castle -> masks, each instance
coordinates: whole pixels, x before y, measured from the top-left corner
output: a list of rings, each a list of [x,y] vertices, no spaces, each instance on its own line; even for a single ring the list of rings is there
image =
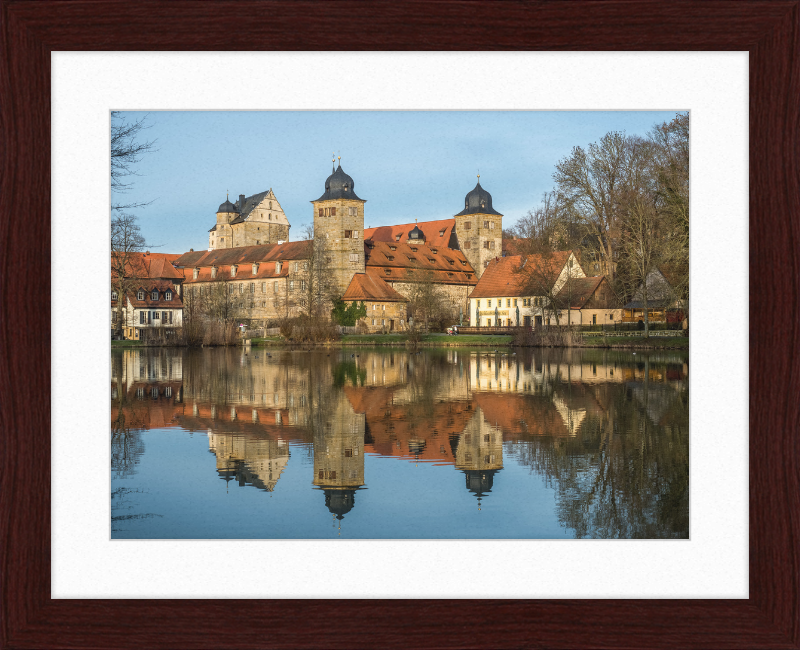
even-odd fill
[[[343,301],[365,302],[368,312],[365,322],[371,331],[403,330],[408,327],[408,301],[415,283],[431,280],[445,292],[453,315],[468,314],[468,298],[489,262],[502,254],[502,215],[493,208],[491,195],[478,184],[465,196],[463,209],[448,219],[364,229],[365,201],[356,194],[354,181],[338,164],[325,181],[323,194],[312,202],[314,240],[288,242],[290,224],[272,189],[249,197],[242,196],[233,204],[228,198],[218,207],[215,225],[209,230],[209,250],[184,253],[173,263],[184,275],[183,296],[200,297],[222,279],[230,285],[229,292],[237,302],[237,318],[257,325],[308,312],[311,306],[310,262],[317,242],[322,244],[326,259],[326,270]]]

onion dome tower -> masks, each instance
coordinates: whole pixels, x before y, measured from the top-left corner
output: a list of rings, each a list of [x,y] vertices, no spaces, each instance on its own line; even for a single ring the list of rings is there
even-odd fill
[[[325,238],[326,257],[330,258],[330,275],[335,279],[341,295],[345,292],[354,274],[365,272],[365,257],[363,240],[364,220],[364,205],[366,201],[355,195],[353,178],[343,171],[339,156],[339,164],[326,179],[323,193],[317,200],[312,201],[314,213],[314,239]]]
[[[502,255],[502,219],[503,215],[493,208],[491,194],[481,186],[478,174],[478,181],[475,187],[464,197],[464,209],[455,215],[456,231],[460,248],[473,268],[478,279],[491,259]]]

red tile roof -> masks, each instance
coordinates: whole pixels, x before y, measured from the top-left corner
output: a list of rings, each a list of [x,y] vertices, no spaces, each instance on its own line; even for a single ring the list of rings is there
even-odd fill
[[[275,273],[276,262],[259,262],[256,274],[252,274],[252,263],[242,263],[237,266],[236,276],[231,277],[231,265],[219,265],[216,278],[235,281],[275,279],[288,276],[290,262],[284,262],[279,273]],[[194,266],[181,268],[187,285],[213,281],[211,266],[200,266],[196,280],[194,276]]]
[[[181,298],[178,294],[173,283],[167,280],[144,280],[131,291],[126,294],[129,302],[135,308],[148,308],[181,309],[183,305]],[[152,300],[151,293],[156,288],[159,292],[158,300]],[[138,300],[138,293],[139,289],[143,290],[145,295],[143,300]],[[166,291],[172,291],[172,299],[168,302],[165,297]],[[112,306],[116,306],[116,301],[112,301]]]
[[[423,231],[427,245],[437,247],[448,247],[452,233],[455,228],[455,218],[442,220],[369,228],[364,231],[364,239],[379,242],[407,242],[408,234],[416,226]],[[398,234],[401,238],[397,240]]]
[[[559,291],[558,297],[569,302],[571,309],[582,309],[586,303],[590,300],[601,283],[605,280],[605,276],[595,276],[597,277],[579,278],[574,278]]]
[[[548,266],[558,272],[564,267],[572,251],[557,251],[546,257],[542,255],[529,255],[524,258],[517,255],[497,258],[488,265],[470,296],[471,298],[490,297],[521,296],[526,295],[525,286],[526,274],[520,271],[523,265],[523,258],[527,268]]]
[[[271,244],[204,251],[191,251],[183,254],[175,262],[176,266],[181,267],[210,266],[214,265],[218,266],[236,264],[249,264],[253,262],[258,262],[307,259],[310,254],[310,247],[312,243],[309,239],[281,244]]]
[[[415,244],[410,245],[402,243],[366,241],[365,246],[365,259],[368,273],[373,273],[388,281],[414,281],[421,271],[432,271],[436,283],[476,285],[477,281],[474,271],[462,251],[443,247]]]
[[[407,302],[407,299],[384,282],[381,278],[369,273],[356,273],[353,277],[347,289],[342,297],[342,301],[362,301],[401,302]]]
[[[129,253],[126,268],[129,270],[125,273],[127,277],[135,277],[157,279],[182,279],[182,274],[173,265],[174,261],[181,256],[177,254],[155,253],[146,252],[148,253]],[[115,253],[113,250],[111,254],[113,260]]]

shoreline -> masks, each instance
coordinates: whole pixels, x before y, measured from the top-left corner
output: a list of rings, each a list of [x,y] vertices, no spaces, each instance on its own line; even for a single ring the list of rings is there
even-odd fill
[[[402,339],[397,335],[351,335],[346,335],[342,340],[319,342],[288,342],[284,340],[264,340],[254,339],[252,343],[241,342],[228,346],[192,346],[196,349],[225,347],[282,348],[296,349],[361,347],[430,348],[501,348],[579,349],[648,350],[689,350],[689,337],[654,337],[642,342],[628,340],[617,343],[592,341],[575,345],[514,345],[512,337],[505,335],[471,335],[469,340],[452,340],[459,337],[437,337],[443,340],[420,341],[415,344]],[[191,347],[186,345],[170,345],[144,344],[137,341],[112,341],[112,349]]]

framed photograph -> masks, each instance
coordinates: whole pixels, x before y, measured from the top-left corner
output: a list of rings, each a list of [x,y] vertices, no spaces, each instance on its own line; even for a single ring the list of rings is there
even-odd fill
[[[324,4],[188,4],[177,21],[160,5],[4,2],[6,52],[0,80],[6,143],[2,193],[4,224],[4,446],[0,514],[4,526],[2,647],[430,647],[797,647],[797,491],[792,354],[796,333],[794,225],[798,208],[797,137],[799,76],[797,3],[720,3],[711,14],[702,4],[576,3],[540,6],[508,3]],[[108,361],[108,323],[88,321],[80,312],[108,315],[107,210],[109,111],[134,124],[141,110],[272,110],[273,129],[283,129],[274,111],[305,111],[302,132],[320,130],[311,111],[378,110],[428,110],[447,123],[448,111],[587,109],[660,110],[692,120],[692,323],[691,505],[672,488],[653,495],[653,512],[624,529],[579,528],[588,520],[565,507],[575,491],[561,493],[560,516],[484,513],[495,535],[448,516],[429,521],[434,502],[418,506],[425,534],[400,534],[392,522],[413,516],[408,505],[390,502],[379,527],[358,517],[375,511],[368,499],[410,482],[399,465],[448,481],[458,472],[465,498],[487,510],[496,480],[531,491],[530,479],[513,472],[503,434],[522,424],[511,388],[527,361],[500,354],[465,359],[457,349],[436,362],[431,381],[493,382],[467,413],[458,413],[446,446],[431,432],[407,426],[438,389],[425,381],[426,354],[394,360],[420,398],[392,397],[397,417],[372,412],[388,382],[366,374],[392,360],[382,354],[316,360],[340,392],[307,417],[335,411],[341,423],[321,419],[308,440],[284,434],[305,411],[276,385],[220,401],[187,375],[212,376],[232,360],[148,355],[143,369],[119,351]],[[123,338],[167,336],[194,297],[224,284],[220,297],[202,302],[206,318],[227,324],[234,303],[236,335],[273,326],[271,309],[301,320],[312,313],[316,240],[345,242],[318,255],[346,300],[332,316],[341,328],[363,326],[375,337],[413,330],[441,313],[409,288],[422,266],[389,259],[425,245],[432,274],[449,286],[449,259],[490,280],[509,259],[553,261],[550,251],[514,250],[491,257],[492,228],[505,231],[497,191],[483,178],[460,194],[449,240],[426,218],[408,219],[384,232],[365,215],[361,181],[342,151],[321,176],[305,253],[285,254],[293,202],[279,187],[232,188],[195,221],[216,221],[199,245],[170,260],[141,259],[161,271],[117,292],[126,299]],[[600,292],[617,262],[613,250],[590,252],[581,237],[580,255],[562,261],[546,291],[530,291],[540,272],[516,293],[493,286],[474,294],[445,329],[455,330],[560,327],[560,318],[609,318],[625,327],[668,328],[688,322],[688,304],[648,297],[649,274],[617,305],[574,306],[573,293]],[[181,431],[203,433],[190,447],[136,455],[136,440],[112,440],[109,485],[108,379],[122,421],[175,419]],[[671,432],[687,427],[659,410],[636,382],[656,377],[671,394],[688,394],[688,363],[649,359],[598,366],[631,373],[623,399],[640,400],[651,421]],[[572,436],[595,416],[592,406],[562,386],[554,388],[546,412],[531,415],[577,463]],[[158,517],[127,515],[107,497],[131,498],[131,454],[154,488],[140,503],[190,513],[185,527],[160,528]],[[298,516],[255,522],[243,501],[284,495],[296,477],[292,466],[308,473],[314,486],[289,505]],[[647,471],[674,487],[688,470],[688,439],[677,436]],[[254,381],[271,380],[271,348],[254,346],[237,361]],[[334,525],[325,535],[311,534],[299,513],[323,505]],[[18,270],[31,268],[48,289],[32,309]],[[190,161],[175,159],[175,192],[189,186]],[[746,229],[747,165],[737,159],[749,144],[749,240]],[[280,360],[281,369],[302,379],[304,362]],[[532,468],[548,462],[543,446],[530,445]],[[211,462],[212,470],[190,485],[179,479]],[[218,260],[243,245],[257,258]],[[744,256],[749,257],[750,317],[746,313]],[[286,463],[305,449],[313,451],[305,463]],[[13,326],[23,312],[36,316],[26,327]],[[223,129],[225,112],[201,129]],[[673,263],[660,276],[676,287]],[[749,399],[743,364],[749,341]],[[730,319],[705,303],[723,301]],[[268,281],[286,295],[266,298]],[[504,405],[491,402],[505,380]],[[422,132],[431,127],[411,121],[404,128]],[[353,131],[372,113],[353,115]],[[461,87],[481,88],[459,101]],[[574,236],[562,228],[545,239]],[[506,406],[515,425],[501,421]]]

